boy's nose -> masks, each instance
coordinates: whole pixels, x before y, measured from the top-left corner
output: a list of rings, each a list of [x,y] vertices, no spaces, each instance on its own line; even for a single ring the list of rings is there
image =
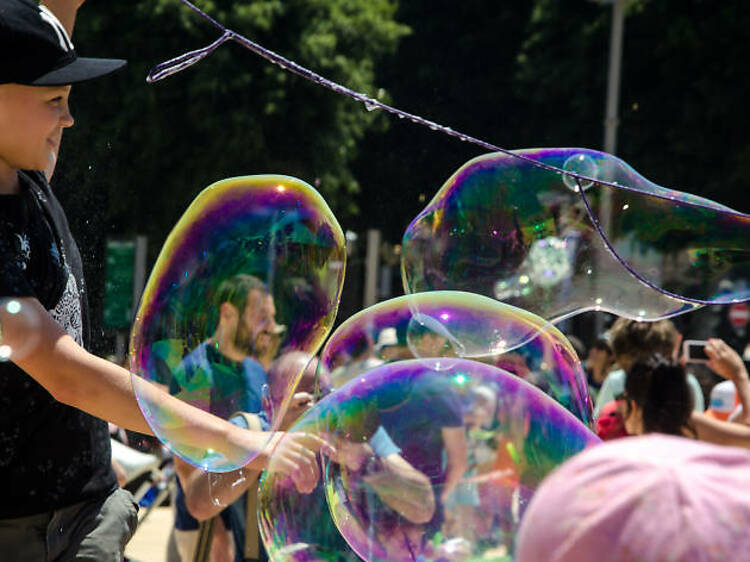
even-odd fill
[[[74,119],[70,110],[69,106],[66,105],[64,113],[61,115],[60,120],[61,126],[64,128],[68,128],[74,126]]]

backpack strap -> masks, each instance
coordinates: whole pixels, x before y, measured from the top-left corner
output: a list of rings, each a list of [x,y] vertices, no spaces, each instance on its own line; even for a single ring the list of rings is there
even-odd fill
[[[246,495],[245,532],[244,555],[244,560],[248,561],[256,561],[260,560],[260,539],[257,512],[258,498],[258,491],[257,484],[251,484]],[[262,427],[260,419],[258,415],[245,412],[239,412],[233,415],[241,415],[245,420],[250,430],[262,431]],[[256,482],[260,475],[259,473],[252,477]]]
[[[209,562],[213,533],[217,516],[200,522],[198,533],[198,539],[193,559],[193,562]]]

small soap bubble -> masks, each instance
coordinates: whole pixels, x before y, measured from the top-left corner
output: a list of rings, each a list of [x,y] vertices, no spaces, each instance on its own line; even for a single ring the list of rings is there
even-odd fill
[[[584,153],[579,153],[571,156],[563,163],[563,170],[587,177],[596,179],[599,171],[598,166],[592,157]],[[575,192],[579,191],[581,186],[585,191],[593,185],[593,181],[580,179],[563,173],[563,181],[567,187]]]

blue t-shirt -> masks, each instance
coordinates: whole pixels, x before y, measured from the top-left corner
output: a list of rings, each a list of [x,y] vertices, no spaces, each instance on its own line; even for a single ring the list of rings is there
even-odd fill
[[[170,393],[189,403],[205,406],[205,400],[208,399],[207,410],[213,414],[226,419],[236,412],[240,411],[252,413],[262,412],[262,396],[263,388],[267,383],[266,372],[258,361],[248,357],[239,363],[227,358],[207,341],[202,343],[183,359],[180,365],[174,370],[170,383]],[[206,389],[211,389],[207,397]]]
[[[397,393],[400,402],[393,404],[379,404],[379,421],[390,437],[401,450],[405,460],[428,477],[434,486],[444,484],[446,471],[443,461],[444,445],[442,435],[442,428],[463,427],[463,410],[461,401],[447,381],[426,371],[403,381],[403,392]]]

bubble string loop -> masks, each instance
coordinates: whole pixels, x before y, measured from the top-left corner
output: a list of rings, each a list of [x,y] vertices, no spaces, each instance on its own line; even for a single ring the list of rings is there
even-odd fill
[[[169,60],[159,64],[150,71],[147,77],[147,82],[152,83],[177,73],[202,60],[210,54],[217,48],[225,42],[234,38],[235,33],[230,30],[225,30],[221,37],[206,47],[188,52]]]
[[[583,201],[586,210],[596,230],[599,234],[606,248],[628,272],[641,282],[650,288],[666,296],[674,298],[678,300],[696,305],[729,304],[742,301],[747,299],[710,300],[687,297],[665,289],[657,285],[633,268],[627,260],[623,259],[614,247],[608,237],[604,232],[601,224],[595,213],[592,205],[588,198],[585,194],[580,180],[577,177],[575,180]]]
[[[192,65],[206,57],[223,43],[231,39],[249,50],[282,68],[328,89],[351,98],[364,104],[368,111],[380,109],[415,123],[494,152],[499,152],[516,159],[524,161],[536,167],[561,174],[584,183],[589,182],[669,201],[679,201],[676,197],[655,193],[645,192],[637,188],[591,177],[544,163],[522,154],[498,146],[411,113],[395,108],[365,94],[353,90],[326,78],[227,28],[188,0],[179,1],[222,32],[222,37],[207,47],[181,56],[161,64],[151,70],[147,78],[147,82],[155,82]],[[157,71],[178,60],[183,60],[184,56],[189,62],[167,73]],[[721,211],[727,215],[746,218],[750,215],[728,209]],[[690,206],[715,210],[712,206],[695,202],[681,202]],[[195,53],[200,53],[197,59],[190,56]],[[600,234],[605,236],[601,229],[596,227]]]

